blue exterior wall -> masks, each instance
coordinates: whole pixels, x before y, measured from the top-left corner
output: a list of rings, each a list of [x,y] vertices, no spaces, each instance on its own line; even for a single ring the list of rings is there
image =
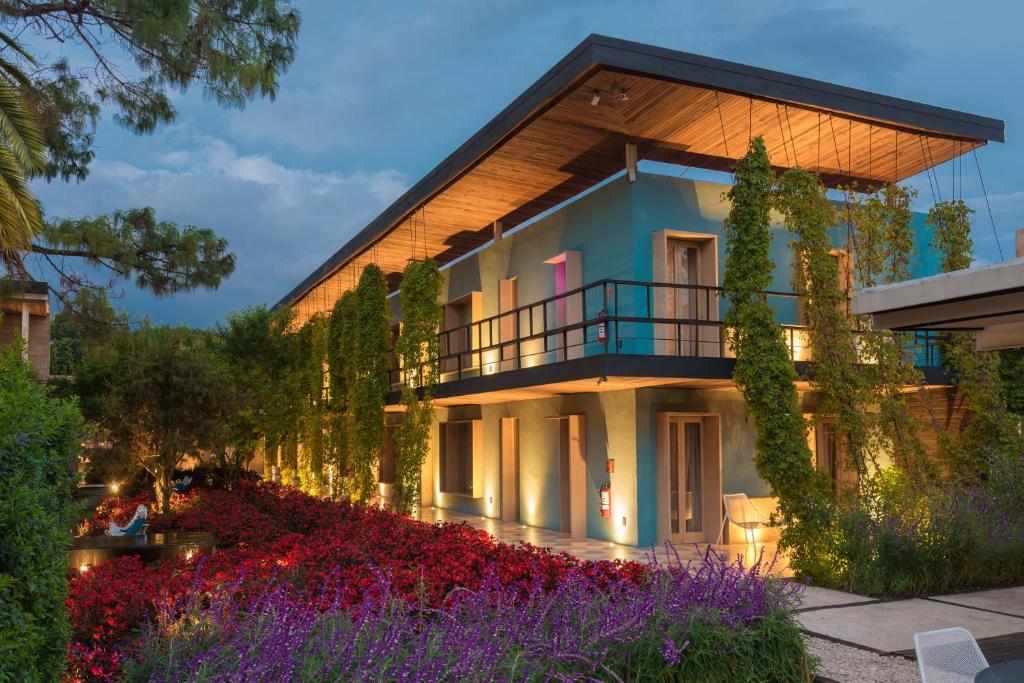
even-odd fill
[[[484,426],[484,493],[478,499],[439,493],[434,482],[434,503],[469,514],[498,517],[500,509],[500,418],[519,417],[520,519],[524,524],[552,529],[559,528],[560,493],[557,415],[580,414],[586,415],[588,537],[645,546],[656,541],[655,416],[659,411],[717,413],[721,419],[722,491],[767,496],[769,487],[758,477],[753,464],[756,434],[747,420],[741,396],[733,389],[640,389],[571,395],[438,410],[438,419],[481,419]],[[520,307],[556,294],[552,268],[543,261],[570,249],[581,252],[582,284],[604,279],[651,281],[653,276],[652,235],[668,229],[718,236],[718,284],[723,280],[725,261],[725,237],[721,226],[728,211],[727,185],[642,173],[633,185],[621,177],[446,268],[445,301],[477,291],[481,292],[483,318],[498,315],[498,280],[516,277]],[[776,265],[772,290],[793,291],[790,246],[793,237],[775,217],[771,255]],[[923,215],[915,214],[916,254],[912,268],[914,277],[938,272],[938,259],[928,245]],[[599,515],[599,487],[606,482],[612,483],[613,512],[609,519]],[[775,298],[780,323],[796,323],[796,301]],[[847,239],[845,225],[833,230],[833,243],[841,248]],[[607,458],[616,460],[615,473],[604,471]]]

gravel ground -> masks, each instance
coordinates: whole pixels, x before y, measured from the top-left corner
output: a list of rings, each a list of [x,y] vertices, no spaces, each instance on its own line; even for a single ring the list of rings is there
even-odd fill
[[[875,683],[881,681],[889,683],[919,683],[920,679],[916,663],[901,656],[882,656],[866,650],[843,645],[827,640],[808,636],[805,639],[808,651],[820,660],[818,675],[840,683]]]

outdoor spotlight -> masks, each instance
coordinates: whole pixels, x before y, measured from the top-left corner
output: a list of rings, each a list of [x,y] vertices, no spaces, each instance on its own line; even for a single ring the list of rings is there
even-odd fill
[[[118,482],[111,482],[110,487],[111,491],[116,494],[119,492],[119,488],[120,486]]]
[[[591,100],[591,105],[596,106],[599,104],[601,96],[599,91],[595,90],[592,95]]]
[[[89,564],[83,563],[84,564],[80,564],[78,568],[80,573],[84,573],[83,574],[87,572],[89,568]]]
[[[616,95],[616,99],[620,101],[628,101],[629,98],[628,93],[625,89],[620,89]]]

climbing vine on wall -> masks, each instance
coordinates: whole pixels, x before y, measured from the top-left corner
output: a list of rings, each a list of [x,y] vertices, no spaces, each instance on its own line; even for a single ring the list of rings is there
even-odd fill
[[[963,396],[970,416],[957,439],[944,439],[942,443],[944,454],[952,464],[951,471],[958,477],[969,480],[985,475],[995,458],[1020,456],[1021,442],[1016,420],[1007,409],[1000,385],[1000,356],[994,352],[977,352],[975,334],[959,333],[948,336],[943,351],[944,363]],[[973,245],[970,235],[970,210],[962,200],[938,202],[928,213],[927,224],[932,231],[932,245],[940,254],[943,271],[948,272],[968,268],[973,260]]]
[[[351,436],[352,468],[352,494],[365,503],[376,495],[375,470],[378,464],[383,443],[385,423],[384,408],[389,388],[387,353],[390,349],[389,338],[390,317],[388,309],[386,280],[381,269],[372,263],[363,269],[355,292],[354,337],[351,411],[353,426]]]
[[[327,359],[329,378],[328,423],[329,445],[327,459],[330,474],[329,481],[329,495],[335,499],[351,496],[352,455],[351,446],[353,424],[351,411],[355,369],[354,361],[356,340],[356,294],[352,291],[346,291],[333,306],[327,333]]]
[[[778,183],[774,204],[784,218],[787,227],[796,237],[791,246],[794,253],[794,289],[802,296],[812,361],[809,365],[809,377],[821,399],[816,417],[830,417],[844,441],[852,465],[860,476],[866,471],[864,449],[867,431],[864,412],[864,384],[857,366],[858,360],[855,337],[846,294],[841,285],[840,274],[829,233],[836,221],[835,211],[817,177],[803,169],[795,168],[785,173]]]
[[[759,136],[752,140],[748,152],[736,165],[734,184],[728,195],[732,205],[724,225],[727,253],[724,286],[728,309],[725,320],[736,362],[733,376],[757,431],[756,467],[779,500],[779,515],[786,526],[782,534],[782,545],[791,549],[793,565],[797,569],[826,521],[828,496],[824,480],[813,468],[807,438],[807,425],[802,416],[796,386],[797,376],[775,312],[762,293],[770,287],[774,265],[769,256],[770,243],[769,216],[775,179],[763,141]]]
[[[328,317],[316,314],[301,329],[298,336],[297,363],[300,380],[302,406],[299,424],[299,445],[297,456],[298,477],[301,490],[316,496],[324,494],[326,454],[329,446],[328,436],[325,432],[327,420],[327,406],[324,399],[325,377],[325,361],[327,354]]]
[[[396,355],[403,372],[401,399],[405,410],[404,420],[395,431],[395,494],[392,505],[401,512],[412,513],[419,503],[421,484],[421,470],[428,451],[430,430],[433,414],[432,400],[438,376],[437,360],[439,355],[438,329],[442,321],[443,311],[439,301],[443,279],[436,263],[432,260],[410,262],[405,269],[400,291],[403,320],[396,348]]]
[[[914,478],[934,476],[933,463],[928,459],[920,436],[921,426],[907,406],[906,386],[923,386],[923,377],[915,367],[913,357],[903,350],[912,340],[908,335],[872,329],[867,316],[855,321],[859,330],[862,376],[868,392],[877,398],[877,409],[869,415],[866,449],[873,456],[890,453],[893,462]],[[890,183],[873,194],[862,195],[848,192],[844,212],[852,230],[850,247],[854,255],[854,280],[859,289],[906,280],[910,275],[910,265],[913,255],[912,201],[916,195],[915,190]]]

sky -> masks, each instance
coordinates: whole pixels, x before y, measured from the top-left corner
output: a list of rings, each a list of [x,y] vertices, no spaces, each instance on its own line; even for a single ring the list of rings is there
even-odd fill
[[[117,127],[107,109],[97,128],[96,155],[88,179],[80,183],[37,183],[35,188],[48,218],[92,216],[122,208],[153,206],[159,219],[211,228],[227,239],[238,260],[235,273],[214,292],[200,291],[159,299],[123,284],[114,288],[117,305],[156,322],[208,327],[239,308],[277,301],[410,186],[482,126],[590,33],[599,33],[758,66],[1002,119],[1006,122],[1007,144],[992,143],[978,153],[1002,253],[1012,258],[1014,230],[1024,226],[1024,136],[1024,75],[1020,31],[1024,21],[1024,4],[951,0],[821,2],[558,1],[439,0],[434,2],[300,0],[292,4],[303,14],[297,58],[283,78],[275,101],[257,100],[241,110],[222,109],[196,88],[173,96],[179,119],[143,137]],[[973,159],[967,158],[964,196],[975,209],[974,239],[979,263],[1001,260]],[[927,210],[933,198],[923,175],[917,209]],[[936,170],[947,199],[953,178],[948,164]]]

